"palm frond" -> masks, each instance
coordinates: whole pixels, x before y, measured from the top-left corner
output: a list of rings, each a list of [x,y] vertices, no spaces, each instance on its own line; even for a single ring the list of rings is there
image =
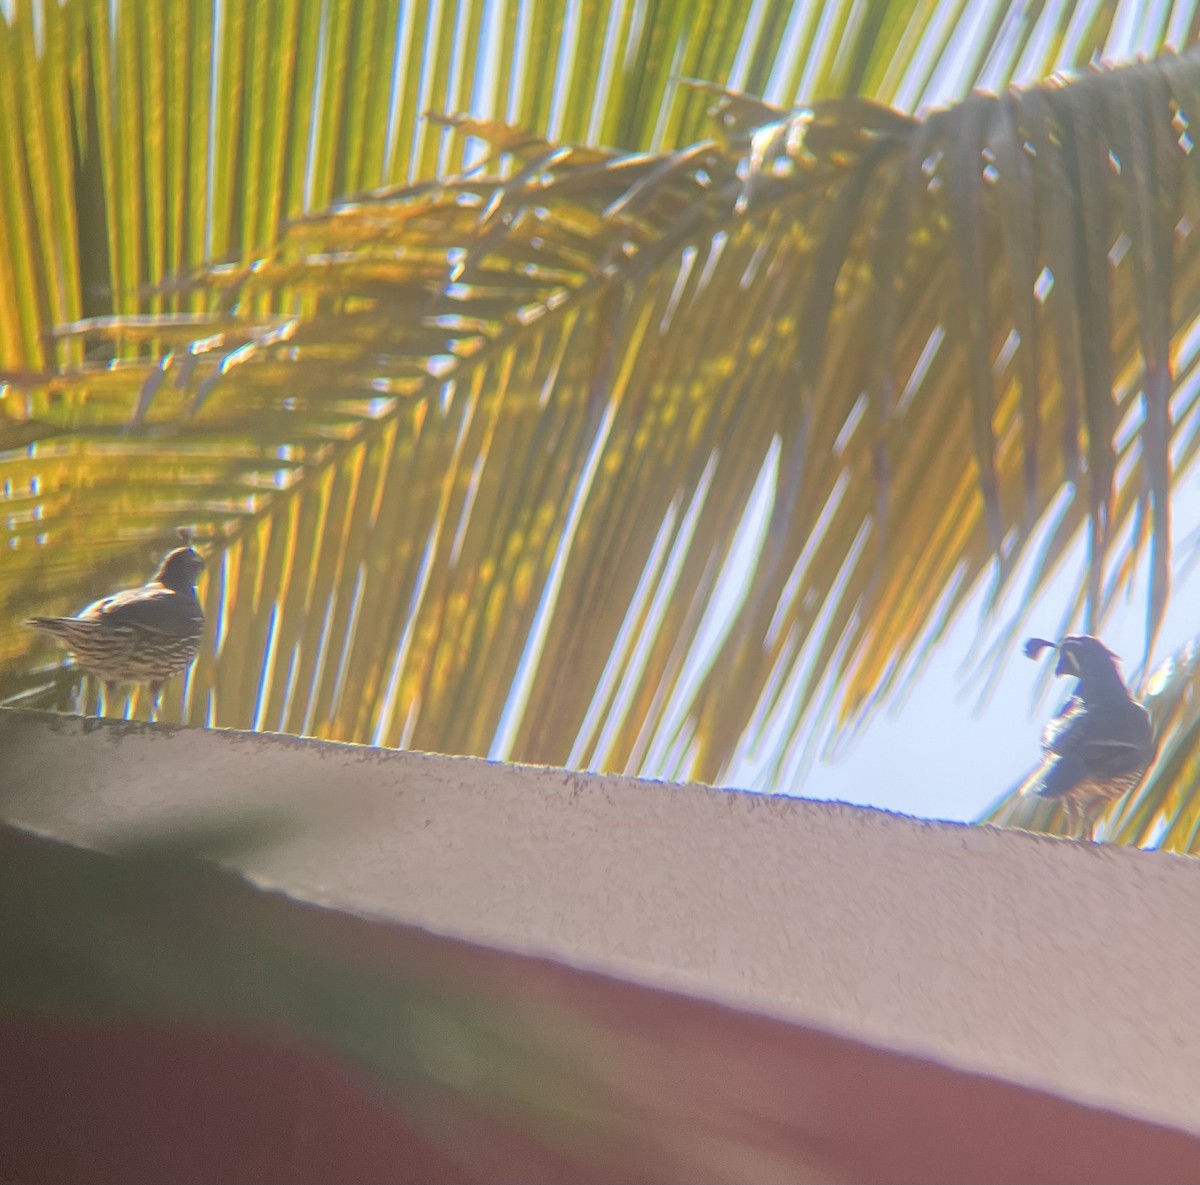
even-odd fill
[[[61,612],[144,574],[180,522],[195,524],[215,556],[206,589],[212,644],[167,710],[189,720],[716,780],[747,745],[763,754],[763,788],[793,786],[804,759],[904,687],[947,625],[981,587],[1002,607],[1028,582],[996,645],[1013,633],[1082,530],[1090,539],[1092,575],[1074,616],[1095,628],[1133,573],[1148,566],[1147,648],[1157,634],[1170,588],[1170,483],[1195,459],[1196,159],[1189,130],[1200,107],[1200,76],[1191,53],[927,109],[931,103],[1117,53],[1193,42],[1195,5],[1119,23],[1112,5],[975,18],[960,4],[927,21],[905,0],[871,23],[851,3],[827,5],[819,23],[793,3],[636,6],[463,3],[454,24],[396,2],[241,5],[185,0],[139,24],[109,5],[67,2],[3,17],[1,101],[15,114],[0,226],[0,437],[9,550],[0,572],[0,693],[31,704],[64,694],[63,668],[16,626],[30,611]],[[422,109],[473,113],[421,121]]]
[[[1196,318],[1195,168],[1184,129],[1200,88],[1196,59],[1172,58],[963,103],[919,121],[860,99],[822,102],[790,114],[726,96],[713,113],[722,135],[667,154],[555,146],[498,126],[461,120],[459,130],[496,143],[495,164],[469,175],[369,194],[292,223],[270,252],[244,266],[199,269],[175,293],[225,310],[202,319],[203,344],[147,358],[144,321],[83,322],[55,370],[56,405],[107,418],[123,456],[144,439],[192,489],[192,515],[231,535],[217,578],[220,629],[189,690],[189,718],[388,743],[716,779],[749,734],[776,736],[771,786],[787,781],[799,739],[854,723],[899,685],[981,579],[1001,594],[1065,488],[1070,493],[1030,591],[1035,595],[1073,534],[1090,523],[1094,563],[1087,618],[1099,621],[1112,597],[1103,576],[1155,555],[1147,637],[1153,640],[1165,601],[1170,463],[1188,464],[1195,423],[1191,366],[1176,335]],[[85,357],[111,338],[125,363],[70,365],[70,347]],[[207,472],[203,441],[246,441]],[[737,541],[758,538],[746,570],[725,576]],[[58,427],[49,392],[33,391],[29,414]],[[244,496],[222,510],[196,494],[205,487]],[[22,605],[35,582],[21,576],[9,596]],[[1169,267],[1172,300],[1157,292]]]
[[[736,0],[678,0],[645,8],[627,0],[602,0],[578,10],[557,0],[461,0],[451,17],[440,5],[409,7],[396,0],[268,0],[179,0],[163,11],[78,0],[34,0],[0,14],[0,166],[0,371],[38,370],[47,362],[43,336],[49,326],[111,311],[126,314],[145,309],[144,287],[210,260],[255,258],[287,221],[356,191],[452,174],[478,158],[480,145],[421,118],[425,111],[467,112],[565,142],[596,142],[625,151],[668,150],[705,134],[707,98],[679,81],[695,77],[764,97],[781,107],[859,95],[908,110],[961,97],[975,84],[1001,88],[1085,65],[1100,55],[1181,49],[1200,33],[1200,7],[1186,0],[1175,5],[1169,22],[1156,10],[1114,27],[1115,6],[1080,3],[1063,10],[1040,4],[1016,16],[999,5],[981,22],[963,0],[939,7],[935,18],[916,0],[893,0],[870,15],[849,0],[814,8],[800,0],[775,0],[753,7]]]

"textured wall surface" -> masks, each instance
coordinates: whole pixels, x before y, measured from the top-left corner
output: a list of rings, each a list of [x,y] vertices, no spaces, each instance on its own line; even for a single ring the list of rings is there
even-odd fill
[[[503,947],[535,953],[795,1019],[1200,1132],[1200,1028],[1193,1019],[1200,974],[1200,864],[1188,859],[952,824],[930,823],[847,806],[258,735],[123,724],[0,710],[0,814],[8,821],[72,841],[96,845],[123,828],[247,806],[285,805],[301,828],[293,837],[241,864],[256,879],[304,897]]]

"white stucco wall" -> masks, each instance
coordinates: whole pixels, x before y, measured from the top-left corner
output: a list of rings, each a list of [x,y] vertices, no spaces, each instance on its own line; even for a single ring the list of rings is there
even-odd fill
[[[504,947],[548,954],[589,967],[763,1010],[1200,1132],[1200,861],[978,827],[925,822],[862,808],[257,735],[125,725],[0,710],[0,816],[75,842],[97,843],[115,827],[230,806],[287,802],[307,831],[242,864],[253,876],[301,896]]]

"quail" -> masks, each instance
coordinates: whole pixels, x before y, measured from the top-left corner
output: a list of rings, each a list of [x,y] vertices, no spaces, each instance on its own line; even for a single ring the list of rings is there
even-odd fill
[[[1043,764],[1021,785],[1018,793],[1062,802],[1073,837],[1094,839],[1095,824],[1105,809],[1137,785],[1152,760],[1154,749],[1152,724],[1147,710],[1130,695],[1120,672],[1118,658],[1098,639],[1088,635],[1066,636],[1058,644],[1032,637],[1025,643],[1025,655],[1036,659],[1045,647],[1059,650],[1055,676],[1073,676],[1078,682],[1063,709],[1046,726],[1042,735]]]
[[[205,618],[195,592],[195,583],[204,566],[202,557],[188,545],[169,552],[147,585],[114,593],[88,606],[73,617],[33,617],[25,625],[55,637],[72,651],[78,664],[104,682],[107,702],[121,683],[149,684],[156,708],[164,681],[186,669],[197,655]]]

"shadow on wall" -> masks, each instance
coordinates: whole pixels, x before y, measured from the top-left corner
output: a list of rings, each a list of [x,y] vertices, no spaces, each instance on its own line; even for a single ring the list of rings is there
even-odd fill
[[[0,1022],[0,1177],[8,1181],[237,1182],[614,1182],[644,1181],[939,1182],[1200,1182],[1200,1141],[1185,1134],[772,1019],[570,968],[311,906],[256,888],[200,859],[255,836],[244,827],[141,840],[114,856],[82,851],[10,828],[0,829],[0,979],[6,1014]]]

